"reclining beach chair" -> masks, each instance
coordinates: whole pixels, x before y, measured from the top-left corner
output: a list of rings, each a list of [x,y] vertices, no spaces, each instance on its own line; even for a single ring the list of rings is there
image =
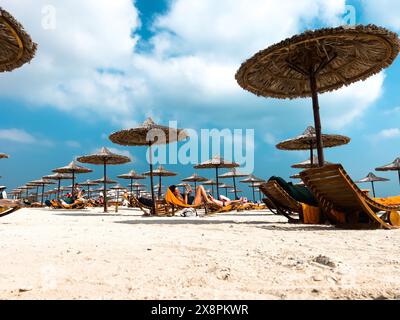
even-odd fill
[[[157,200],[156,203],[156,216],[172,216],[173,214],[171,211],[172,208],[164,201],[162,200]],[[150,216],[153,208],[146,205],[139,201],[139,199],[134,196],[133,195],[130,199],[130,206],[133,208],[138,208],[143,212],[144,216]]]
[[[20,207],[0,207],[0,218],[4,217],[20,209]]]
[[[340,226],[354,228],[377,228],[392,229],[400,227],[400,205],[386,205],[371,198],[359,189],[357,185],[352,180],[341,165],[328,165],[321,168],[307,170],[300,173],[302,179],[308,188],[312,191],[325,215],[329,217],[333,210],[344,213],[345,217],[345,223]]]
[[[239,206],[239,204],[232,205],[228,205],[223,207],[221,207],[216,204],[204,203],[197,206],[189,205],[186,204],[177,198],[176,197],[172,192],[172,191],[168,189],[165,198],[166,203],[172,208],[172,212],[174,216],[175,215],[177,211],[180,211],[187,208],[191,208],[196,210],[199,209],[204,209],[207,216],[208,215],[220,213],[225,213],[230,212],[236,210]]]
[[[270,181],[260,185],[260,191],[268,198],[264,202],[271,211],[276,214],[281,215],[285,217],[289,220],[289,223],[301,223],[304,221],[303,216],[303,209],[301,204],[290,196],[276,181]]]

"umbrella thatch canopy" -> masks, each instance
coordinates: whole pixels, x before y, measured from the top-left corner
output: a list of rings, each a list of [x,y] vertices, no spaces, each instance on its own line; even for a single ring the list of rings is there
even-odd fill
[[[241,183],[249,183],[251,188],[252,188],[253,194],[253,200],[255,203],[255,192],[256,184],[258,183],[262,183],[266,181],[253,175],[249,175],[249,177],[247,179],[241,180]]]
[[[42,177],[43,179],[50,180],[54,180],[58,182],[58,186],[57,191],[58,189],[57,195],[57,199],[59,199],[61,185],[61,181],[64,180],[70,180],[72,179],[72,175],[58,173],[54,173],[56,174],[49,175]]]
[[[97,153],[86,156],[79,157],[77,160],[82,163],[98,165],[102,165],[104,172],[104,177],[108,176],[107,175],[107,165],[120,165],[125,164],[131,162],[130,158],[126,156],[120,155],[113,153],[109,150],[104,147]],[[104,197],[104,212],[107,212],[107,197]],[[106,178],[103,182],[105,191],[107,188],[107,183]],[[105,193],[106,195],[106,190]]]
[[[316,168],[319,166],[318,163],[318,158],[314,156],[314,157],[303,162],[296,164],[295,164],[290,167],[297,169],[307,169]],[[325,160],[324,165],[327,165],[332,164],[326,161]]]
[[[136,180],[140,180],[145,179],[145,176],[141,175],[137,173],[133,170],[132,169],[129,173],[117,176],[119,177],[117,178],[128,180],[130,180],[130,185],[133,185],[133,181]],[[133,187],[131,187],[131,194],[133,194]]]
[[[37,180],[30,182],[30,185],[42,186],[41,202],[42,207],[44,203],[44,189],[46,185],[52,185],[56,184],[56,183],[49,180],[43,179],[39,179],[41,180]]]
[[[147,176],[159,177],[159,181],[158,186],[161,186],[162,184],[162,177],[168,177],[177,176],[177,173],[166,170],[163,166],[159,166],[157,169],[147,172],[142,175]],[[162,191],[161,193],[161,188],[158,188],[158,199],[162,198],[161,197]],[[154,188],[154,190],[157,190],[157,188]]]
[[[373,173],[369,173],[366,177],[356,182],[357,183],[371,183],[373,191],[373,196],[376,197],[376,195],[374,185],[375,182],[385,182],[390,181],[389,179],[378,177],[374,174]]]
[[[216,171],[217,194],[217,198],[219,198],[219,172],[218,174],[219,169],[223,168],[230,169],[236,168],[240,166],[239,164],[229,161],[226,160],[219,156],[216,156],[211,159],[200,164],[195,166],[194,168],[197,169],[215,169]]]
[[[25,31],[22,25],[10,14],[5,10],[0,7],[0,72],[9,72],[20,67],[26,63],[30,62],[36,53],[37,45],[33,43],[31,38]]]
[[[56,173],[67,174],[71,174],[72,176],[72,187],[73,185],[72,191],[72,195],[74,195],[75,177],[76,174],[81,174],[88,173],[92,172],[92,170],[79,165],[74,161],[71,162],[71,163],[64,167],[58,168],[59,169],[55,169],[52,171]]]
[[[318,164],[318,158],[314,156],[314,151],[317,147],[317,137],[315,127],[309,126],[302,134],[294,138],[286,140],[280,143],[276,146],[279,150],[292,151],[297,151],[310,150],[311,165]],[[345,136],[333,134],[322,134],[322,140],[324,148],[329,148],[341,146],[350,143],[351,139]]]
[[[153,172],[152,145],[158,145],[167,144],[184,140],[190,136],[182,129],[172,128],[155,124],[151,118],[148,118],[142,125],[136,128],[129,129],[120,131],[110,135],[110,140],[114,143],[126,146],[145,146],[149,147],[150,163],[150,177],[153,206],[152,214],[156,214],[155,204]]]
[[[375,169],[377,171],[396,171],[398,172],[399,180],[399,184],[400,182],[400,158],[396,158],[392,163]]]
[[[0,159],[8,159],[9,157],[9,155],[1,153],[0,154]]]
[[[29,190],[31,190],[37,187],[35,186],[30,185],[26,185],[24,186],[19,187],[16,189],[23,191],[27,192],[26,193],[25,195],[26,197],[27,200],[29,196],[28,192],[29,194]]]
[[[237,189],[236,182],[236,178],[248,177],[248,174],[241,173],[234,168],[231,171],[219,176],[220,179],[224,179],[231,178],[233,179],[234,188],[235,190]],[[235,193],[235,197],[236,199],[238,198],[237,193]]]
[[[290,176],[290,179],[301,179],[301,178],[300,174],[297,174]]]
[[[241,87],[259,96],[288,99],[312,97],[319,163],[322,167],[324,162],[318,94],[335,90],[367,78],[378,73],[392,64],[398,55],[400,47],[400,42],[397,34],[373,25],[364,26],[360,25],[352,28],[338,27],[306,32],[283,41],[259,52],[251,58],[242,64],[236,75],[236,79]]]
[[[197,183],[201,182],[205,182],[209,181],[209,179],[204,177],[199,176],[197,173],[194,173],[192,176],[182,179],[183,182],[193,182],[194,184],[195,189],[197,189]]]
[[[96,180],[93,180],[94,183],[101,184],[117,184],[117,182],[113,180],[106,176]]]

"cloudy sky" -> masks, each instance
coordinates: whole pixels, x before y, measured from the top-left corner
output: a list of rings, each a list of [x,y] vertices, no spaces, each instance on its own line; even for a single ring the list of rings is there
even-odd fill
[[[395,0],[374,1],[370,0],[205,0],[18,0],[1,0],[0,5],[14,15],[25,27],[39,46],[37,55],[31,63],[11,73],[1,74],[0,103],[2,109],[0,124],[0,151],[10,154],[11,158],[1,162],[2,184],[12,188],[47,174],[53,168],[65,165],[77,156],[89,153],[103,146],[113,147],[115,151],[131,155],[134,160],[132,164],[111,169],[111,175],[120,174],[133,168],[140,172],[146,171],[145,149],[139,148],[123,148],[112,144],[107,137],[112,132],[139,124],[149,115],[162,124],[168,124],[168,120],[177,120],[179,126],[198,130],[204,128],[255,129],[255,174],[266,179],[275,174],[287,178],[296,172],[289,165],[305,160],[307,153],[277,151],[274,146],[277,142],[300,134],[313,121],[311,103],[308,99],[293,101],[258,98],[242,90],[235,81],[234,76],[241,63],[258,51],[285,38],[308,29],[341,25],[348,14],[349,5],[354,5],[357,23],[374,23],[400,32],[400,3]],[[400,128],[400,98],[398,90],[400,63],[398,59],[391,68],[365,82],[356,84],[336,92],[321,96],[321,109],[324,132],[348,135],[353,141],[347,146],[326,151],[327,161],[342,163],[354,179],[362,178],[376,167],[390,162],[399,156]],[[393,181],[377,186],[380,195],[399,193],[396,175],[383,173]],[[193,174],[191,166],[166,165],[170,169],[179,172],[181,178]],[[81,178],[100,178],[99,172]],[[201,172],[205,176],[213,173]]]

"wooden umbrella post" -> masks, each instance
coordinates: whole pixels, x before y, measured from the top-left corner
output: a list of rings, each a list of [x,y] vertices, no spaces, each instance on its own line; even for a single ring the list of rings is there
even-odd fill
[[[314,165],[314,155],[313,146],[313,142],[311,139],[310,144],[310,151],[311,167],[315,166]]]
[[[400,185],[400,168],[398,171],[399,183]]]
[[[162,179],[161,174],[160,172],[159,180],[158,195],[158,200],[161,200],[162,192]]]
[[[374,183],[372,180],[371,182],[373,193],[374,199],[376,196],[375,190]]]
[[[107,176],[106,164],[106,160],[104,160],[104,179],[103,183],[104,189],[103,195],[104,199],[103,198],[104,209],[104,213],[106,213],[108,212],[107,201],[107,186],[106,182]]]
[[[220,195],[219,190],[219,182],[218,171],[218,167],[214,168],[216,169],[216,180],[217,186],[216,184],[217,194],[217,199],[219,200]]]
[[[233,176],[233,182],[234,188],[235,200],[239,199],[238,198],[237,192],[236,181],[235,176]]]
[[[255,198],[256,200],[255,194],[255,190],[254,181],[251,186],[252,188],[253,195],[253,199],[254,203],[256,202]]]
[[[152,147],[151,143],[149,143],[150,163],[150,173],[151,191],[153,204],[152,211],[152,215],[156,215],[156,207],[154,190],[153,173],[153,164],[152,151]]]
[[[323,168],[324,162],[325,164],[324,157],[322,135],[322,133],[320,115],[319,99],[318,98],[317,86],[316,75],[314,71],[310,71],[310,85],[312,93],[313,109],[314,119],[316,134],[317,146],[318,158],[319,166]]]
[[[71,195],[72,193],[72,198],[74,197],[75,189],[75,171],[72,171],[72,191]]]
[[[45,185],[43,182],[42,186],[42,190],[41,201],[41,206],[43,206],[44,202],[44,191]]]

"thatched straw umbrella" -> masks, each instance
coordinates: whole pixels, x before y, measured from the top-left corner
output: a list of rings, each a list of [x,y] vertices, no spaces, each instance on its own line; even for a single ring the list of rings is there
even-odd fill
[[[158,190],[158,199],[162,198],[161,197],[162,192],[161,191],[162,181],[162,177],[170,177],[177,176],[177,173],[166,170],[163,166],[159,166],[158,168],[152,171],[147,172],[142,175],[147,176],[159,177]],[[157,190],[156,186],[155,188],[154,186],[154,190]]]
[[[135,193],[137,198],[140,196],[140,191],[144,190],[146,186],[146,185],[135,182],[136,183],[129,184],[128,187],[129,187],[131,191],[131,195],[133,195],[133,191]]]
[[[40,180],[36,180],[31,182],[30,184],[42,187],[41,200],[41,204],[43,207],[44,201],[44,190],[46,185],[52,185],[56,184],[56,183],[49,180],[41,179]]]
[[[0,159],[8,159],[9,157],[9,155],[1,153],[0,154]]]
[[[219,198],[219,169],[225,168],[226,169],[231,169],[239,167],[240,165],[236,163],[228,161],[219,156],[216,156],[211,159],[200,164],[195,166],[194,168],[197,169],[215,169],[216,173],[217,193],[217,198]]]
[[[318,160],[318,158],[314,156],[313,158],[307,160],[297,164],[292,165],[291,167],[297,169],[310,169],[319,167]],[[332,164],[326,161],[325,160],[324,165],[327,165]]]
[[[390,181],[389,179],[378,177],[372,173],[369,173],[366,177],[356,182],[357,183],[371,183],[373,192],[374,199],[376,196],[374,184],[376,182],[385,182]]]
[[[183,182],[193,182],[194,184],[194,188],[196,191],[197,187],[197,183],[206,182],[207,182],[210,180],[207,178],[199,176],[197,173],[194,173],[192,176],[182,179]]]
[[[37,45],[33,43],[31,38],[25,31],[22,25],[10,14],[5,10],[0,7],[0,72],[9,72],[20,67],[26,63],[30,62],[33,58],[37,49]]]
[[[292,151],[303,151],[310,150],[310,162],[313,167],[318,166],[318,157],[314,157],[314,151],[317,147],[317,138],[316,131],[313,126],[309,126],[302,134],[294,138],[286,140],[280,143],[276,146],[279,150]],[[330,134],[322,134],[322,142],[324,148],[329,148],[341,146],[350,143],[351,139],[348,137],[342,135]]]
[[[225,189],[225,196],[228,197],[228,189],[232,189],[233,187],[232,185],[224,184],[220,184],[219,187],[221,189]],[[219,196],[218,194],[218,198],[219,200]]]
[[[75,190],[75,178],[76,174],[83,174],[92,172],[92,170],[79,165],[74,161],[71,162],[71,163],[64,167],[58,168],[53,170],[53,172],[57,173],[66,174],[71,174],[72,176],[72,196],[74,196]]]
[[[396,171],[398,172],[399,182],[400,184],[400,158],[397,158],[390,164],[374,169],[377,171]]]
[[[26,199],[28,199],[29,195],[29,190],[31,190],[37,187],[35,186],[30,185],[27,185],[23,186],[16,188],[22,191],[25,191],[26,193]]]
[[[133,181],[136,180],[142,180],[146,178],[144,176],[137,173],[133,170],[132,169],[129,173],[117,176],[119,177],[117,178],[128,180],[130,180],[131,192],[132,195],[133,193]]]
[[[94,186],[98,186],[100,184],[98,183],[93,181],[87,180],[84,182],[76,184],[81,187],[87,187],[87,189],[88,199],[92,198],[90,197],[91,195],[91,191],[90,187]]]
[[[253,175],[251,175],[246,179],[242,180],[241,183],[249,183],[253,193],[253,200],[255,203],[255,187],[256,189],[255,185],[258,183],[262,183],[266,181]]]
[[[217,184],[216,181],[215,181],[211,179],[202,183],[204,184],[202,185],[211,186],[212,190],[211,190],[212,192],[213,197],[214,195],[214,186],[218,185]]]
[[[249,176],[246,174],[241,173],[236,170],[236,168],[233,168],[231,171],[219,176],[220,179],[223,179],[232,178],[233,180],[234,189],[236,190],[237,188],[236,182],[236,178],[241,178]],[[235,199],[239,198],[238,197],[236,192],[235,195]]]
[[[154,145],[162,145],[180,141],[187,139],[188,137],[187,133],[181,129],[171,128],[155,124],[151,118],[148,118],[142,125],[136,128],[121,131],[110,135],[110,140],[114,143],[126,146],[148,146],[150,157],[149,161],[150,169],[150,178],[153,204],[152,213],[155,216],[156,212],[154,191],[153,170],[152,147]]]
[[[104,147],[100,151],[100,152],[86,156],[79,157],[77,160],[82,163],[98,165],[102,165],[104,172],[104,177],[108,176],[107,175],[107,165],[120,165],[125,164],[131,162],[130,158],[125,156],[112,153],[111,151]],[[104,212],[107,212],[107,199],[106,195],[107,191],[107,184],[106,180],[103,181],[105,190],[104,205]]]
[[[118,204],[120,191],[126,191],[127,189],[119,184],[116,184],[116,185],[110,188],[112,190],[116,192],[116,199],[115,212],[118,212]]]
[[[290,176],[290,179],[301,179],[301,178],[300,174],[297,174]]]
[[[318,157],[320,167],[324,164],[323,146],[319,106],[318,94],[333,91],[356,82],[366,79],[391,65],[398,55],[400,47],[400,41],[397,34],[373,25],[363,26],[359,25],[352,28],[339,27],[306,32],[283,41],[259,52],[241,66],[236,75],[236,79],[241,87],[259,96],[270,97],[282,99],[290,99],[312,97],[315,128],[316,129]]]
[[[49,175],[42,177],[43,179],[48,180],[54,180],[58,182],[57,194],[57,198],[58,200],[60,195],[61,181],[64,180],[71,180],[72,178],[72,176],[67,174],[55,173],[56,174]]]

